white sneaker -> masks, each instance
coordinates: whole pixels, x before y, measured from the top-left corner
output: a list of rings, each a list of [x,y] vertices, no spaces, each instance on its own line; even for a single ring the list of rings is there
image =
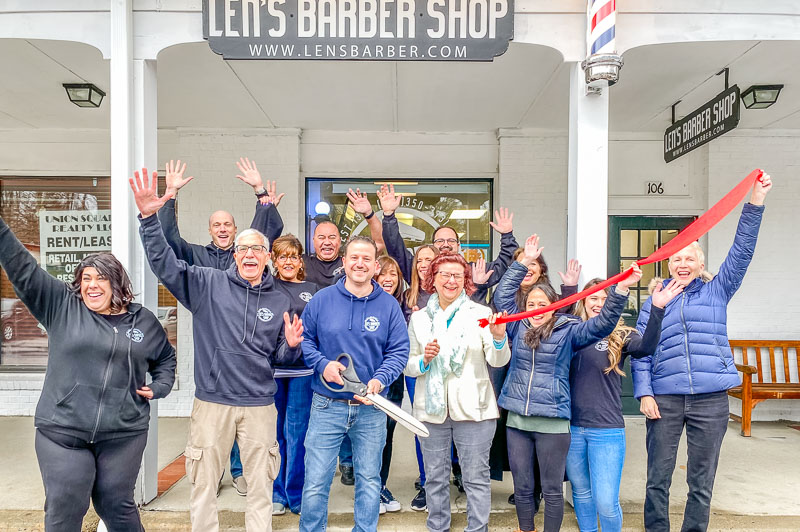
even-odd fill
[[[237,494],[241,496],[247,496],[247,484],[244,476],[242,475],[232,479],[232,484],[236,490]]]
[[[286,511],[286,508],[284,504],[280,503],[273,503],[273,509],[272,514],[273,516],[278,515],[284,515]]]
[[[382,501],[379,506],[379,515],[382,515],[386,513],[387,511],[387,507]]]
[[[402,508],[401,504],[395,499],[390,491],[384,486],[381,491],[380,496],[381,505],[389,512],[399,512]]]

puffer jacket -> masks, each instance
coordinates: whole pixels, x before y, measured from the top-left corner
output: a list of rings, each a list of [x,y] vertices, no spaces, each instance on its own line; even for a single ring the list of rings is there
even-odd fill
[[[613,287],[601,312],[597,317],[584,321],[572,315],[556,315],[556,324],[550,337],[542,341],[535,353],[524,341],[525,332],[529,329],[527,320],[512,322],[507,325],[507,333],[513,340],[510,368],[497,403],[504,409],[525,416],[538,416],[567,419],[571,419],[571,404],[569,382],[570,361],[573,355],[581,349],[608,336],[614,330],[627,300],[627,295],[622,295]],[[494,299],[499,311],[518,312],[515,300],[515,294],[527,272],[526,267],[515,260],[503,276],[495,292]]]
[[[742,384],[735,366],[727,335],[727,305],[741,284],[754,252],[764,207],[747,203],[744,206],[732,247],[713,280],[705,283],[699,278],[693,280],[684,290],[680,297],[673,299],[666,307],[658,347],[653,355],[632,361],[632,366],[635,397],[669,394],[686,395],[722,391]],[[643,331],[648,320],[652,302],[649,298],[643,306],[638,318],[637,329]]]

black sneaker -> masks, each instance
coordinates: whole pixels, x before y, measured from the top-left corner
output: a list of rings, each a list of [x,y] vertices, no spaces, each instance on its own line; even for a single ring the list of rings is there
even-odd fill
[[[458,473],[454,472],[453,479],[453,483],[457,488],[460,493],[465,493],[465,491],[463,485],[462,475],[459,470],[459,472]]]
[[[419,511],[423,511],[427,510],[426,493],[424,487],[419,489],[417,495],[412,499],[411,506],[412,510]]]
[[[513,492],[508,498],[508,504],[513,505],[515,505],[515,496]]]
[[[418,491],[423,488],[421,481],[421,477],[417,477],[417,478],[414,483],[414,486],[417,491]]]
[[[341,477],[340,479],[342,484],[350,486],[354,485],[355,481],[354,480],[354,476],[353,467],[345,465],[340,465]]]

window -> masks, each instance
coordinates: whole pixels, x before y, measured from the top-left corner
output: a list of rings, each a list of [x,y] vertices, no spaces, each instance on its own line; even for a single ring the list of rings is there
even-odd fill
[[[53,178],[44,179],[30,178],[0,178],[0,214],[17,237],[49,273],[67,282],[72,280],[75,268],[86,254],[99,251],[110,251],[110,178]],[[17,297],[4,271],[0,276],[0,299],[2,306],[0,321],[0,365],[7,369],[33,369],[46,367],[48,346],[46,332]]]
[[[339,227],[344,242],[352,235],[370,235],[367,223],[361,216],[348,207],[346,193],[351,188],[367,193],[377,216],[382,216],[376,194],[383,184],[394,184],[395,192],[403,196],[396,214],[406,246],[411,249],[432,241],[433,232],[440,226],[447,225],[455,229],[461,241],[462,253],[469,262],[481,257],[492,260],[491,229],[488,222],[492,219],[492,183],[491,179],[447,180],[420,179],[416,180],[373,180],[325,179],[309,178],[306,182],[306,245],[308,253],[313,253],[312,234],[317,221],[328,218]]]

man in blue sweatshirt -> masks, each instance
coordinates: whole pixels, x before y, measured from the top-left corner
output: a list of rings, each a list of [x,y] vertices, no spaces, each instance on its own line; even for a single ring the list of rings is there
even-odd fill
[[[273,398],[277,388],[273,376],[273,366],[277,363],[289,364],[299,359],[303,328],[297,316],[289,320],[290,299],[281,291],[272,289],[273,278],[265,269],[269,256],[269,243],[264,235],[251,228],[238,235],[234,244],[234,262],[226,271],[190,265],[176,257],[166,240],[156,213],[169,196],[158,198],[156,173],[149,182],[146,168],[141,181],[138,171],[130,182],[140,214],[140,234],[151,269],[166,287],[193,315],[195,398],[190,421],[189,438],[185,452],[187,476],[192,484],[190,514],[193,531],[215,532],[219,530],[216,496],[218,482],[235,436],[239,440],[245,478],[248,484],[245,524],[248,531],[272,531],[272,482],[278,473],[280,456],[276,435],[277,412]]]
[[[381,458],[386,436],[386,415],[375,407],[356,400],[352,394],[331,392],[321,381],[342,384],[340,372],[345,367],[335,360],[342,352],[350,354],[359,379],[366,383],[369,393],[384,393],[403,371],[409,355],[409,339],[404,317],[397,301],[372,280],[378,269],[376,244],[370,239],[358,236],[348,241],[343,258],[345,276],[334,285],[317,292],[303,313],[304,337],[302,349],[306,364],[315,370],[314,394],[306,442],[306,467],[300,524],[300,531],[317,532],[326,528],[329,493],[340,445],[346,433],[352,441],[355,479],[354,531],[361,532],[376,531],[379,516],[381,483],[380,478]]]

